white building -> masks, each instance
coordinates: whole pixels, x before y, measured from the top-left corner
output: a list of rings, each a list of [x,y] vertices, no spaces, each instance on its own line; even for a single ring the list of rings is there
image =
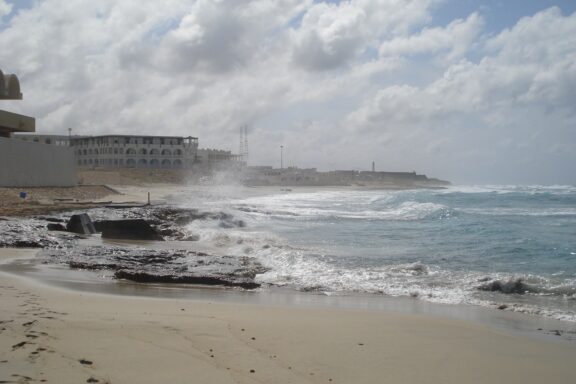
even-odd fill
[[[125,167],[178,169],[183,168],[191,168],[196,161],[198,146],[198,139],[194,137],[156,136],[121,135],[105,135],[103,136],[79,137],[70,137],[70,144],[74,149],[77,165],[81,167],[93,167],[114,168]]]
[[[233,154],[231,151],[214,149],[198,149],[197,154],[197,166],[204,171],[207,172],[219,170],[239,169],[244,165],[243,160],[241,155]]]

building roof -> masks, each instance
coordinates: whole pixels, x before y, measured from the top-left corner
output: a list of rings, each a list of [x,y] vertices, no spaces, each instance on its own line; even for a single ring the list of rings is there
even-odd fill
[[[140,135],[133,135],[113,134],[109,134],[107,135],[84,136],[79,136],[75,135],[71,136],[71,140],[79,139],[100,138],[116,137],[137,138],[159,138],[180,139],[198,139],[197,137],[187,136],[188,137],[180,136],[162,136]]]
[[[10,112],[0,110],[0,131],[17,132],[35,132],[35,119],[31,117],[26,116]]]

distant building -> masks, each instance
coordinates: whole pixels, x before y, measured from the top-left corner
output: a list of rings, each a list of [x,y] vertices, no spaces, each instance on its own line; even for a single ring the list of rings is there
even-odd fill
[[[79,167],[128,168],[156,168],[173,169],[190,168],[195,164],[198,148],[198,139],[194,137],[160,136],[120,135],[104,135],[102,136],[78,137],[70,137],[70,144],[74,149],[76,161]]]
[[[301,169],[296,167],[280,168],[274,168],[270,166],[251,166],[243,169],[242,176],[242,180],[246,185],[257,186],[267,185],[290,186],[357,186],[403,188],[412,188],[442,186],[449,185],[449,182],[436,179],[430,179],[425,175],[420,175],[415,172],[374,172],[351,170],[340,170],[324,172],[318,172],[316,168]]]
[[[230,151],[214,149],[198,149],[196,158],[198,167],[205,172],[208,172],[216,170],[241,168],[244,165],[242,155],[234,154]]]
[[[39,134],[17,133],[12,137],[24,141],[45,144],[61,146],[69,146],[70,138],[69,136],[59,135]]]
[[[26,134],[15,134],[15,138],[25,141],[62,146],[69,146],[73,147],[75,158],[75,163],[78,167],[119,168],[158,168],[171,169],[190,168],[195,164],[198,144],[198,139],[194,137],[159,136],[121,135],[86,136],[48,135]]]
[[[319,178],[320,178],[320,174],[316,168],[301,169],[296,167],[280,168],[274,168],[270,166],[251,166],[245,168],[243,171],[243,180],[245,184],[254,186],[263,185],[284,185],[288,186],[303,185],[321,185]]]

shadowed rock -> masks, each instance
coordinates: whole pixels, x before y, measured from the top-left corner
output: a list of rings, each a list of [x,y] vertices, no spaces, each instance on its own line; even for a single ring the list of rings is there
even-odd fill
[[[47,229],[51,231],[66,231],[66,227],[64,225],[57,223],[50,223],[47,225]]]
[[[254,282],[248,279],[232,278],[224,278],[212,276],[177,275],[167,274],[159,274],[140,271],[119,270],[113,275],[118,279],[124,279],[137,282],[148,283],[175,283],[186,284],[209,285],[217,285],[233,287],[240,287],[246,289],[254,289],[260,287],[260,284]]]
[[[98,229],[100,229],[102,233],[102,238],[117,239],[142,240],[157,240],[161,241],[163,240],[162,236],[143,219],[128,219],[124,220],[102,221],[98,222]]]
[[[72,215],[66,226],[66,230],[70,232],[81,234],[93,234],[97,232],[89,216],[85,213],[82,214]]]

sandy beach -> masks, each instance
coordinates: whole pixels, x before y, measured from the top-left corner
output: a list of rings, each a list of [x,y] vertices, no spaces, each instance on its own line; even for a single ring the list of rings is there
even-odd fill
[[[496,382],[517,383],[570,383],[576,381],[576,373],[572,366],[576,358],[575,343],[540,340],[511,334],[472,322],[422,315],[325,308],[299,308],[200,300],[166,299],[95,294],[52,287],[33,280],[2,272],[0,276],[0,382],[11,383],[45,382],[58,383],[292,383],[472,383]],[[35,251],[5,249],[0,252],[3,261],[16,257],[32,257]]]

